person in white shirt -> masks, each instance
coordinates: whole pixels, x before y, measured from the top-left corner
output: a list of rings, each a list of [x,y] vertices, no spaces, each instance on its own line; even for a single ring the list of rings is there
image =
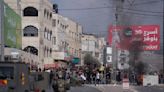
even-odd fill
[[[98,70],[96,74],[96,79],[98,85],[100,82],[100,74]]]

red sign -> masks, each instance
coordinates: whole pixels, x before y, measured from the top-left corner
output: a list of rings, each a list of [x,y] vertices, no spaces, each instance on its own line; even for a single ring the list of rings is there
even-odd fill
[[[55,64],[45,64],[44,67],[46,69],[51,69],[54,68],[52,69],[57,68],[59,67],[58,64],[58,63],[53,63]]]
[[[117,46],[117,48],[124,49],[129,49],[130,44],[135,41],[142,41],[143,43],[143,50],[160,50],[160,30],[159,32],[160,28],[159,25],[142,25],[138,26],[131,26],[127,27],[123,26],[112,26],[109,28],[109,32],[108,39],[109,45],[111,45],[115,43],[115,46]]]

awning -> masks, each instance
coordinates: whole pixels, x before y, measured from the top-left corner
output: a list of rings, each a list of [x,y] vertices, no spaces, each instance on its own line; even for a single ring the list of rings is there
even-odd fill
[[[59,67],[57,63],[53,63],[55,64],[44,64],[44,69],[55,69]]]
[[[78,64],[80,61],[80,59],[76,57],[75,56],[72,60],[73,65],[74,64]]]

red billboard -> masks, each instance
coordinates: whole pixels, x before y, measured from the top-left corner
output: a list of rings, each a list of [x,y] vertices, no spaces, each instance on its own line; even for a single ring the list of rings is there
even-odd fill
[[[108,41],[108,42],[110,46],[115,43],[115,45],[116,47],[121,49],[128,50],[131,43],[135,41],[142,41],[143,43],[143,50],[160,50],[160,26],[158,25],[140,25],[138,26],[110,26],[109,30]]]

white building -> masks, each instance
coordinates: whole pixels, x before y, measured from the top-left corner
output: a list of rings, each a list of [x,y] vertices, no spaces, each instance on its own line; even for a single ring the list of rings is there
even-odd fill
[[[64,63],[60,62],[61,64],[58,65],[62,66],[60,65],[63,64],[64,66],[69,63],[73,62],[72,60],[76,59],[77,61],[77,58],[80,62],[81,55],[81,41],[82,27],[80,25],[73,21],[69,19],[58,14],[55,14],[54,12],[53,17],[53,38],[54,42],[53,47],[53,52],[52,52],[54,60],[57,61],[58,61],[58,64],[60,60],[61,61],[65,62]],[[81,63],[79,62],[78,62],[79,65]]]
[[[106,41],[104,37],[100,37],[99,39],[98,37],[98,45],[99,55],[98,60],[99,60],[102,65],[104,61],[104,50],[106,46]]]
[[[44,67],[48,68],[49,67],[63,67],[67,65],[68,63],[76,61],[77,64],[82,64],[80,63],[81,55],[81,42],[82,26],[75,22],[71,20],[56,13],[55,12],[53,8],[54,8],[50,1],[48,0],[6,0],[7,4],[9,5],[21,16],[22,20],[22,50],[26,53],[31,54],[36,56],[35,61],[37,62],[36,65],[40,65],[38,66],[42,68]],[[26,62],[33,62],[33,60],[29,60],[29,59],[24,58],[22,59]]]
[[[84,59],[85,54],[89,53],[100,62],[103,62],[103,49],[106,43],[105,38],[102,37],[102,38],[97,37],[91,34],[83,34],[82,37],[82,62],[84,63],[83,57]]]
[[[52,53],[52,18],[52,14],[53,8],[51,3],[47,0],[23,0],[21,1],[22,17],[22,22],[23,36],[23,40],[22,38],[23,46],[22,44],[23,50],[24,50],[28,52],[29,51],[34,54],[38,55],[39,65],[43,66],[44,62],[49,62],[51,61],[46,61],[48,57],[49,58],[50,58]]]

